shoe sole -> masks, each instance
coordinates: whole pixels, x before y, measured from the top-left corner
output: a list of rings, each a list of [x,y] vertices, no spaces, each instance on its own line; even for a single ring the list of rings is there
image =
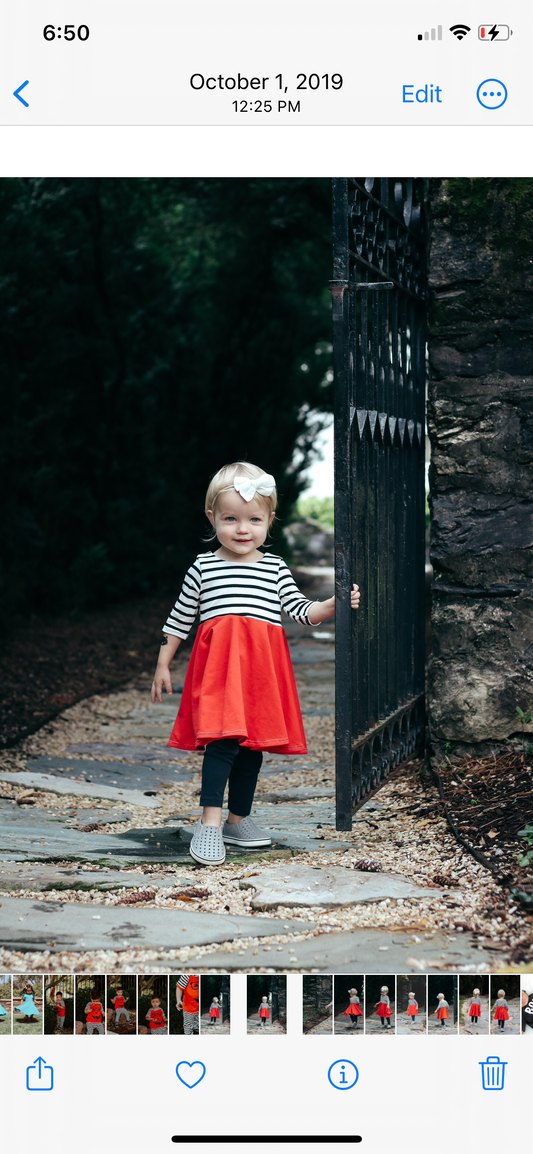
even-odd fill
[[[234,838],[223,835],[223,840],[225,844],[239,846],[246,849],[270,847],[272,844],[272,839],[261,839],[250,841],[246,841],[241,838]]]
[[[225,863],[226,855],[219,859],[206,859],[202,857],[198,854],[193,851],[192,848],[189,848],[189,854],[196,862],[205,866],[217,866]]]

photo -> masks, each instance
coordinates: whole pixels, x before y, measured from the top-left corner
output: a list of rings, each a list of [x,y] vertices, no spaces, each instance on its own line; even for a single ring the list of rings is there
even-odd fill
[[[365,1022],[365,1033],[370,1034],[387,1034],[391,1036],[395,1035],[395,993],[396,979],[395,975],[381,976],[367,974],[365,980],[366,1011]]]
[[[12,979],[10,974],[0,974],[0,1035],[11,1035],[12,1031]]]
[[[443,974],[441,975],[429,975],[427,981],[428,1003],[428,1034],[443,1036],[458,1034],[458,975]]]
[[[459,1033],[468,1035],[489,1034],[490,1013],[489,996],[489,975],[459,975]]]
[[[43,1035],[43,975],[23,975],[15,974],[13,978],[13,1035]]]
[[[200,1024],[200,1033],[211,1034],[224,1034],[229,1035],[231,1031],[230,976],[227,974],[218,976],[208,975],[202,976],[200,986],[201,1009]]]
[[[169,976],[170,1028],[169,1032],[173,1034],[198,1035],[200,1031],[199,1026],[200,1002],[200,979],[198,975],[180,974]]]
[[[166,975],[154,975],[150,976],[138,975],[138,1034],[160,1036],[169,1034],[169,980]],[[172,991],[172,979],[170,979],[170,987]]]
[[[67,975],[44,975],[44,1035],[74,1035],[75,979],[73,974]]]
[[[287,1011],[286,976],[280,975],[248,975],[247,980],[247,1035],[264,1035],[285,1034],[287,1029]]]
[[[412,1035],[425,1036],[427,1028],[427,986],[426,975],[397,975],[397,984],[396,1033],[400,1035]]]
[[[522,975],[521,982],[521,999],[522,1019],[521,1024],[523,1036],[533,1039],[533,973]]]
[[[96,1036],[105,1034],[106,992],[106,978],[102,975],[75,976],[75,1034],[80,1035]]]
[[[107,975],[107,999],[106,1034],[127,1034],[136,1032],[137,1014],[137,977],[131,974],[122,976]]]
[[[18,859],[2,863],[10,886],[2,900],[0,945],[14,941],[31,968],[52,975],[60,964],[50,943],[68,938],[71,963],[96,972],[177,971],[180,959],[199,968],[197,948],[209,947],[209,970],[283,974],[296,963],[307,974],[359,968],[358,959],[437,974],[533,970],[530,913],[533,835],[524,800],[530,791],[532,582],[527,520],[533,476],[529,445],[532,396],[529,278],[533,256],[533,178],[413,177],[326,177],[0,177],[2,330],[0,334],[0,376],[9,383],[0,424],[2,503],[0,835]],[[199,1014],[169,991],[170,1028],[195,1033]],[[394,1015],[374,1013],[374,993],[364,1011],[372,1029],[391,1034]],[[254,943],[237,952],[224,935],[229,914],[237,937]],[[39,901],[46,885],[62,893],[53,914]],[[86,872],[87,900],[78,901],[77,867]]]
[[[497,1036],[508,1035],[518,1035],[521,1031],[522,1007],[520,974],[502,974],[490,976],[490,1033]]]
[[[343,975],[334,976],[334,994],[333,1017],[334,1034],[341,1034],[356,1033],[364,1034],[365,1028],[365,1019],[364,1015],[365,1005],[365,978],[361,975]]]
[[[333,1027],[333,977],[328,975],[303,975],[303,1034],[314,1034],[331,1035]]]

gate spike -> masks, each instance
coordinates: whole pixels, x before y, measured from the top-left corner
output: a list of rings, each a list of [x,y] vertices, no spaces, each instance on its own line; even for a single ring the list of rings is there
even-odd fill
[[[388,417],[389,432],[390,436],[391,444],[393,444],[396,430],[397,422],[397,418],[392,416]]]
[[[381,441],[384,445],[385,441],[385,434],[387,423],[387,413],[379,413],[378,416],[379,425],[381,437]]]
[[[404,441],[405,432],[406,424],[406,419],[402,418],[398,418],[398,431],[400,442],[401,447],[403,447]]]
[[[365,426],[367,418],[367,409],[358,409],[357,412],[357,419],[359,438],[360,442],[363,439]]]
[[[424,442],[422,431],[422,424],[419,422],[417,422],[416,427],[419,446],[423,448]]]
[[[412,448],[413,446],[414,435],[415,429],[415,423],[412,419],[407,422],[407,427],[410,445]]]
[[[371,439],[373,443],[375,436],[375,429],[377,421],[378,415],[377,411],[372,410],[368,412],[368,417]]]

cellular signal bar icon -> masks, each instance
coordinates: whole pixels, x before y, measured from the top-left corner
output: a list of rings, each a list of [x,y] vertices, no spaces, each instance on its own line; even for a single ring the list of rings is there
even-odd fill
[[[427,41],[431,39],[432,41],[436,40],[442,40],[442,26],[438,24],[437,28],[433,28],[429,31],[426,31],[422,34],[418,34],[417,39],[420,41],[425,40]]]

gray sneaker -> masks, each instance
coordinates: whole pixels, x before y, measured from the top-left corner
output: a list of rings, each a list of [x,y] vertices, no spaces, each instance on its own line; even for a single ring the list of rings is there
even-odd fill
[[[226,845],[233,845],[245,848],[258,848],[269,847],[272,843],[270,835],[256,825],[251,816],[247,816],[237,823],[229,824],[227,820],[223,825],[222,832],[223,840]]]
[[[221,828],[210,825],[203,825],[200,818],[196,826],[189,850],[190,855],[200,864],[207,866],[216,866],[224,863],[226,854]]]

